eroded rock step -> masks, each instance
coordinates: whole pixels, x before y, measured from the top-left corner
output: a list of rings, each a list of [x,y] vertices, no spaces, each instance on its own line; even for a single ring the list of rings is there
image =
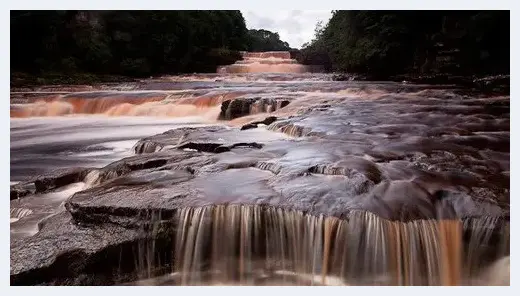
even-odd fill
[[[148,233],[142,229],[153,227],[151,216],[160,215],[160,221],[176,221],[175,217],[181,210],[216,205],[241,205],[300,212],[314,217],[323,215],[347,220],[352,213],[368,212],[389,221],[417,221],[425,219],[493,219],[508,226],[509,203],[509,98],[476,99],[446,95],[432,91],[412,95],[382,96],[375,100],[338,99],[316,108],[302,109],[294,116],[270,123],[267,130],[283,132],[273,133],[260,128],[241,130],[237,128],[211,127],[173,130],[141,140],[135,147],[137,155],[96,170],[92,188],[76,193],[66,204],[67,211],[50,219],[36,236],[13,242],[11,258],[11,282],[16,284],[81,282],[114,283],[136,278],[136,269],[120,273],[124,280],[96,275],[89,280],[79,274],[98,274],[96,268],[72,255],[76,249],[87,258],[102,254],[107,246],[118,246],[123,241],[131,241],[135,246],[138,236]],[[86,177],[92,170],[79,170],[40,178],[39,191],[51,190]],[[64,271],[58,262],[66,261],[68,265],[81,265],[74,271]],[[57,224],[67,225],[67,233],[54,233]],[[163,233],[175,232],[178,221],[168,228]],[[503,238],[505,234],[501,225],[495,236]],[[72,240],[76,233],[86,233],[82,239]],[[35,264],[29,262],[37,257],[45,258]],[[168,266],[164,264],[153,264],[153,269]],[[42,248],[26,248],[41,242]],[[109,235],[112,230],[121,234],[116,237]],[[163,243],[170,248],[173,243],[167,240]],[[495,251],[506,256],[508,251]],[[471,237],[464,242],[471,246]]]

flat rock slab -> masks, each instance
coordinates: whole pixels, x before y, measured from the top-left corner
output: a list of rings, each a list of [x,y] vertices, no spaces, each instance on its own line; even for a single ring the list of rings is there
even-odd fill
[[[103,259],[95,256],[112,247],[136,240],[140,236],[137,231],[109,225],[103,225],[103,227],[83,227],[73,224],[69,213],[64,212],[49,219],[41,231],[32,237],[11,241],[11,259],[10,263],[11,285],[51,284],[55,283],[60,284],[68,283],[73,284],[78,284],[78,276],[82,274],[87,276],[89,272],[89,267]],[[116,257],[108,260],[118,259],[116,254],[111,254]]]
[[[469,180],[462,178],[456,183],[447,175],[424,172],[418,174],[414,165],[403,166],[402,162],[377,164],[358,156],[343,157],[318,153],[308,154],[313,149],[317,151],[324,147],[307,143],[293,144],[287,150],[287,142],[269,144],[261,150],[251,149],[214,154],[193,152],[189,158],[185,151],[177,151],[185,158],[172,158],[164,166],[151,169],[134,171],[124,176],[113,179],[99,186],[75,194],[66,204],[67,208],[78,221],[98,222],[110,222],[128,226],[141,224],[140,216],[147,211],[162,211],[164,216],[171,216],[181,207],[223,204],[258,204],[342,217],[355,210],[368,210],[388,219],[397,220],[486,216],[504,216],[509,209],[501,207],[492,199],[494,193],[486,192],[488,196],[481,199],[472,198],[472,190],[477,190]],[[329,163],[328,167],[320,167],[320,163]]]
[[[104,168],[105,175],[118,166],[134,166],[124,178],[113,178],[123,174],[111,175],[110,182],[75,195],[67,205],[74,218],[94,220],[106,215],[134,215],[143,209],[172,211],[181,207],[231,203],[260,204],[285,207],[320,214],[342,216],[353,210],[368,210],[385,218],[397,220],[509,215],[509,97],[473,98],[434,89],[410,93],[388,94],[382,91],[371,91],[360,89],[358,94],[350,92],[327,99],[306,98],[289,106],[300,106],[295,115],[269,124],[268,130],[280,132],[271,133],[263,129],[242,130],[221,126],[176,129],[141,140],[134,149],[143,156],[126,159]],[[133,162],[141,163],[156,162],[155,167],[137,166]]]
[[[188,149],[209,152],[221,152],[230,150],[235,146],[243,146],[260,147],[265,143],[282,139],[287,138],[286,136],[270,132],[260,129],[241,132],[240,130],[224,126],[208,126],[210,127],[192,128],[181,128],[168,131],[164,133],[143,139],[137,142],[134,146],[134,150],[135,154],[150,153],[171,149]]]
[[[72,168],[68,169],[60,169],[49,173],[43,176],[38,177],[34,180],[34,184],[36,189],[36,193],[40,193],[44,192],[74,183],[83,181],[86,176],[93,169],[89,168]]]

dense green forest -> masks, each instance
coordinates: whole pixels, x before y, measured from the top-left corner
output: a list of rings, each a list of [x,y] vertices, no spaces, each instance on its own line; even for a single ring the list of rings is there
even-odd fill
[[[365,74],[384,79],[392,75],[403,74],[419,75],[441,73],[463,75],[509,73],[510,23],[509,11],[335,11],[327,24],[316,28],[315,38],[299,52],[291,49],[287,43],[282,41],[277,33],[260,29],[247,30],[243,15],[238,11],[11,11],[11,73],[26,73],[41,77],[59,73],[59,79],[83,73],[96,76],[105,75],[115,75],[143,77],[153,75],[198,72],[214,72],[219,65],[234,63],[240,56],[240,51],[266,51],[291,50],[301,63],[324,65],[326,70]]]
[[[299,61],[306,64],[324,64],[327,70],[366,74],[381,78],[404,73],[418,75],[434,73],[447,73],[461,75],[509,73],[510,35],[510,18],[509,11],[333,11],[332,17],[325,26],[317,26],[314,39],[300,51]]]
[[[248,31],[249,36],[248,51],[287,51],[291,50],[291,49],[288,43],[281,40],[278,33],[271,32],[267,30],[262,29],[258,30],[252,29]]]
[[[289,46],[279,39],[279,34],[263,30],[247,30],[243,15],[238,11],[11,11],[11,73],[21,72],[40,75],[52,73],[73,74],[82,73],[119,75],[140,77],[166,73],[170,74],[192,72],[215,72],[217,65],[230,64],[241,58],[239,51],[285,50]]]

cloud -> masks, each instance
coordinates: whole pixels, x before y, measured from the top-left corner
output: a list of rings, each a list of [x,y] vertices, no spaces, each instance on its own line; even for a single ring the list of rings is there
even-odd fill
[[[288,42],[291,47],[296,48],[301,48],[302,44],[311,41],[314,36],[314,30],[317,23],[321,20],[325,25],[331,16],[331,11],[304,11],[300,10],[284,11],[270,11],[246,10],[242,12],[248,29],[264,29],[275,32],[278,32],[282,40]]]

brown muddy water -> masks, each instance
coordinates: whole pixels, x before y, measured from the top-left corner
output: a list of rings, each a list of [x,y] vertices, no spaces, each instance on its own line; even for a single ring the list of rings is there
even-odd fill
[[[11,89],[11,285],[446,285],[509,285],[509,146],[510,140],[509,95],[485,95],[451,86],[417,85],[383,82],[333,81],[330,74],[312,73],[283,53],[247,53],[237,64],[219,68],[219,73],[164,77],[117,85],[43,87],[35,89]]]

